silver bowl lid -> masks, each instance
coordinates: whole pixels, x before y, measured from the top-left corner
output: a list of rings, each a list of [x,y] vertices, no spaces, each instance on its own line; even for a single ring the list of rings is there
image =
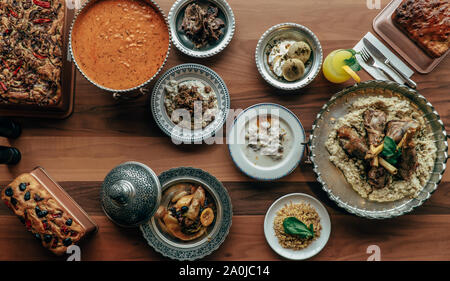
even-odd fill
[[[125,162],[111,170],[105,178],[101,190],[100,197],[103,209],[105,213],[112,221],[120,226],[127,227],[135,227],[147,222],[155,213],[159,206],[161,198],[161,186],[157,176],[150,168],[143,164],[138,162]]]

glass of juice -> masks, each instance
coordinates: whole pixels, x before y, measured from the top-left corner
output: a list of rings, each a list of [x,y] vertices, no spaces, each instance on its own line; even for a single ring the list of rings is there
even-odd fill
[[[360,82],[360,79],[356,72],[361,69],[355,57],[356,53],[353,49],[339,49],[333,51],[326,57],[324,61],[322,70],[326,79],[333,83],[342,83],[347,81],[352,78],[358,83]]]

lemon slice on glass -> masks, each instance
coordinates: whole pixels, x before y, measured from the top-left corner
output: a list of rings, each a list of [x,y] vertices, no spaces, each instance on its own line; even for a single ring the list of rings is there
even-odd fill
[[[343,68],[342,69],[356,81],[356,83],[360,83],[361,79],[360,78],[354,70],[349,67],[351,66],[345,65],[341,67]]]

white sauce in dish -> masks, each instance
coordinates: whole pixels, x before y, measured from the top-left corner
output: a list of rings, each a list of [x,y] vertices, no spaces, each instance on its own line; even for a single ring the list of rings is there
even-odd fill
[[[260,166],[268,167],[276,165],[282,161],[289,152],[292,146],[292,134],[288,126],[284,121],[277,118],[263,118],[260,116],[249,121],[245,128],[245,144],[243,148],[245,156],[254,164]]]
[[[282,40],[277,43],[277,44],[273,46],[268,56],[268,63],[271,68],[272,72],[277,76],[281,78],[283,77],[282,71],[282,67],[286,61],[287,60],[287,56],[285,56],[287,53],[291,45],[297,42],[298,41],[292,40]]]

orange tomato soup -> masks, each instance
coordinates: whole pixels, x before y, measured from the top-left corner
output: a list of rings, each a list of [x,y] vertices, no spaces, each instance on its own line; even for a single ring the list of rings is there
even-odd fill
[[[140,85],[150,79],[158,70],[164,62],[169,46],[169,32],[164,18],[151,6],[144,1],[130,0],[100,0],[81,13],[77,19],[72,32],[72,46],[75,58],[82,71],[94,82],[106,88],[117,90],[129,89]]]

